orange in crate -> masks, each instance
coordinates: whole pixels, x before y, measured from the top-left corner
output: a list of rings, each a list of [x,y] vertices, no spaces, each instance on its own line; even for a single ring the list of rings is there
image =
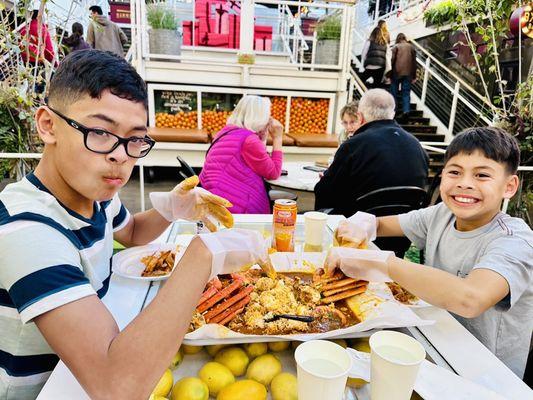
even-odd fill
[[[321,134],[326,133],[329,105],[329,99],[317,99],[293,98],[291,102],[290,117],[290,124],[289,131],[295,133],[304,133]]]
[[[287,102],[287,98],[284,97],[277,96],[270,98],[271,102],[271,117],[277,120],[285,127],[285,122]]]
[[[181,111],[175,114],[165,113],[164,112],[156,113],[155,118],[156,127],[178,128],[191,129],[195,129],[198,127],[197,122],[197,111],[187,112]]]
[[[222,129],[226,124],[228,118],[231,114],[231,111],[222,111],[210,110],[202,111],[202,127],[210,134],[216,133]]]

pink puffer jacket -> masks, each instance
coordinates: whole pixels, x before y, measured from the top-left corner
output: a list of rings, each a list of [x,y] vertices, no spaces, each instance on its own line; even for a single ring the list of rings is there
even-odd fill
[[[263,179],[276,179],[280,176],[283,156],[281,151],[274,151],[271,156],[267,152],[265,144],[261,141],[255,132],[233,126],[226,126],[217,134],[217,138],[223,135],[211,148],[206,158],[200,177],[201,186],[213,193],[228,199],[234,206],[229,210],[233,213],[254,214],[267,214],[271,212],[269,200]]]

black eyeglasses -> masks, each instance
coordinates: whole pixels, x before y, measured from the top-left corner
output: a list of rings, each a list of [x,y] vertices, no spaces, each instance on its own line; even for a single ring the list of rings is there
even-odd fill
[[[80,132],[84,135],[84,144],[87,149],[93,152],[101,154],[108,154],[114,151],[118,146],[123,145],[128,156],[134,158],[141,158],[147,155],[156,142],[148,136],[138,137],[123,138],[105,130],[94,128],[89,128],[69,118],[47,105],[47,107],[66,122],[72,127]]]

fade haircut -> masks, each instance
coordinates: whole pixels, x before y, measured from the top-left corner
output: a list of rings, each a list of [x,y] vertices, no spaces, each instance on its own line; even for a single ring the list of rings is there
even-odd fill
[[[101,7],[96,5],[92,5],[94,6],[89,7],[89,9],[91,12],[95,12],[99,15],[103,15],[103,12]]]
[[[60,105],[64,107],[77,101],[87,95],[94,99],[99,99],[105,91],[109,91],[115,96],[135,102],[142,103],[147,110],[148,100],[146,84],[133,67],[121,57],[111,52],[87,49],[87,50],[74,52],[64,58],[50,82],[48,93],[48,99],[52,106]]]
[[[359,111],[363,116],[366,122],[370,122],[378,120],[386,120],[393,119],[395,114],[395,102],[393,96],[387,91],[383,89],[371,89],[364,93],[359,102]]]
[[[520,151],[518,141],[511,135],[501,128],[491,127],[472,127],[464,130],[454,138],[448,147],[445,154],[445,164],[453,157],[459,154],[465,154],[469,155],[477,151],[481,152],[485,157],[504,165],[507,173],[511,175],[515,174],[520,163]]]

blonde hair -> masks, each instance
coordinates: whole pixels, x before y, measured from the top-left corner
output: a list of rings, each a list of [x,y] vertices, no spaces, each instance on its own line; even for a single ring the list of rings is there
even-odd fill
[[[341,108],[340,113],[340,117],[343,118],[345,114],[346,114],[353,117],[357,117],[359,102],[355,100],[348,103],[343,107]]]
[[[241,99],[228,119],[226,124],[235,126],[259,133],[265,129],[269,123],[271,103],[269,98],[252,95],[244,95]]]

